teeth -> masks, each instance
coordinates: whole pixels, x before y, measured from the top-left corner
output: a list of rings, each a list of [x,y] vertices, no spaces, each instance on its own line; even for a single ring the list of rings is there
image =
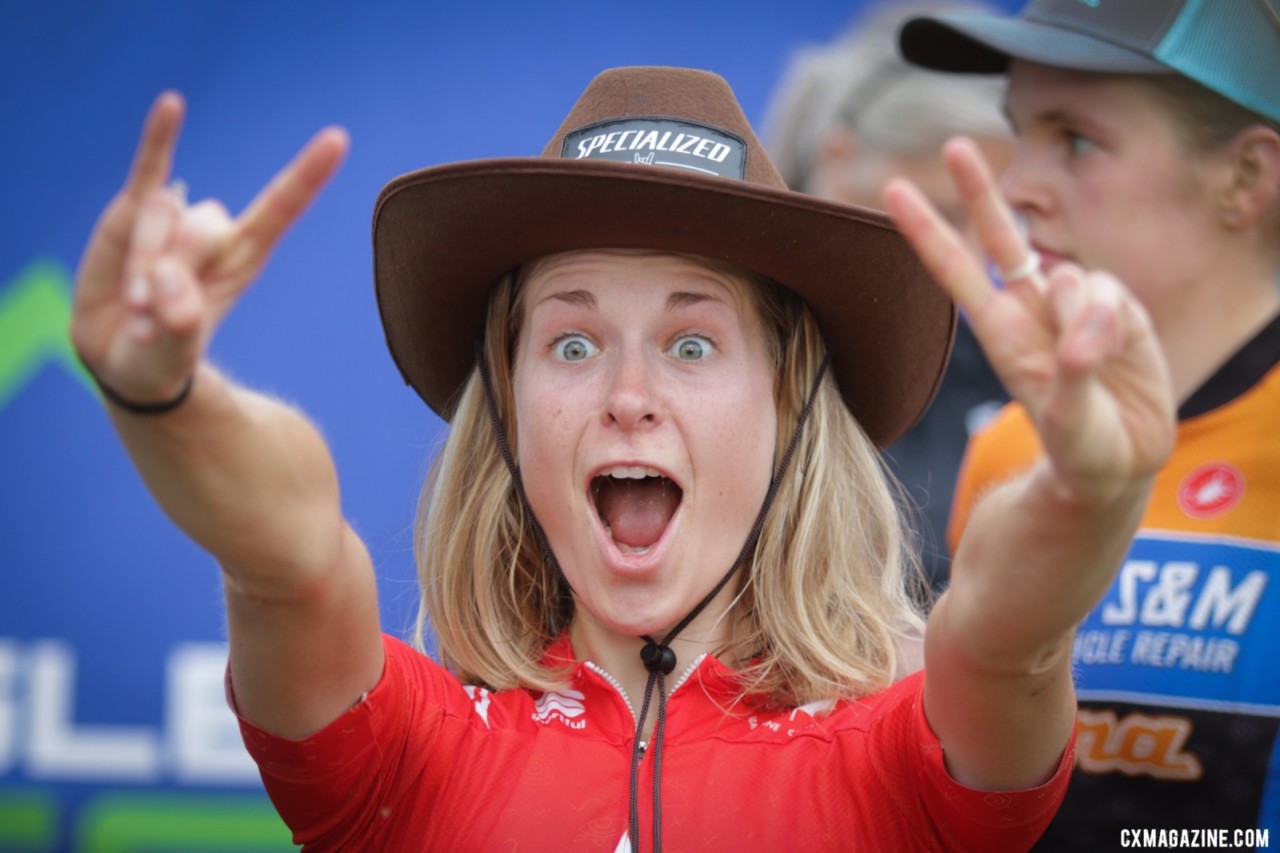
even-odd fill
[[[601,476],[606,476],[621,479],[643,479],[647,477],[659,477],[663,476],[660,472],[655,469],[644,466],[615,466],[601,472]]]
[[[636,554],[642,554],[646,553],[650,550],[649,546],[638,547],[630,546],[615,542],[615,545],[621,553],[629,555]]]

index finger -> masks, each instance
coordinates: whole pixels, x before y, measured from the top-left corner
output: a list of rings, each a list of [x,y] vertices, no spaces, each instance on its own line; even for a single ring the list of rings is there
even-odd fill
[[[994,292],[994,287],[983,264],[960,234],[941,216],[919,188],[909,181],[901,178],[893,178],[885,185],[883,196],[888,212],[932,276],[966,312],[976,316],[984,303]]]
[[[330,127],[318,132],[294,159],[282,169],[255,198],[237,220],[235,240],[241,244],[248,256],[235,259],[243,262],[255,260],[265,256],[288,228],[308,207],[331,177],[344,158],[349,142],[346,132],[340,128]]]
[[[166,182],[171,171],[176,140],[185,112],[185,104],[178,92],[166,91],[157,97],[149,111],[139,143],[125,185],[125,192],[136,202],[140,202],[151,192]]]

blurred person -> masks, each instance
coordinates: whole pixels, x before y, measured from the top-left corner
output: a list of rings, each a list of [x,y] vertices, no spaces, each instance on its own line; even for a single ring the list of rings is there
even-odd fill
[[[991,7],[978,3],[894,2],[870,7],[834,42],[797,51],[784,71],[765,117],[766,142],[790,188],[857,206],[882,207],[881,192],[889,178],[902,175],[916,183],[950,222],[977,242],[964,217],[962,201],[941,157],[942,143],[957,133],[972,138],[997,173],[1008,164],[1013,142],[1000,108],[1004,83],[994,77],[967,78],[925,70],[904,61],[897,48],[897,30],[906,19],[931,11],[991,11]],[[966,443],[1009,398],[989,364],[963,315],[958,325],[951,359],[930,409],[915,426],[884,452],[890,467],[904,487],[910,504],[918,510],[922,563],[931,586],[939,590],[947,580],[950,558],[944,537],[956,478]]]
[[[1231,832],[1224,843],[1266,846],[1251,830],[1267,830],[1273,845],[1280,833],[1280,591],[1280,100],[1280,6],[1263,0],[1090,3],[1035,0],[1016,17],[942,14],[910,21],[900,35],[906,57],[938,70],[1008,76],[1006,107],[1018,143],[1003,181],[1004,196],[1027,223],[1031,245],[1049,270],[1071,262],[1113,272],[1145,303],[1169,363],[1179,408],[1176,451],[1158,475],[1138,536],[1112,588],[1081,627],[1074,652],[1080,695],[1078,765],[1063,809],[1043,840],[1045,850],[1111,849],[1133,828]],[[961,476],[951,537],[960,539],[986,491],[1034,463],[1043,451],[1023,407],[1014,403],[970,446]]]

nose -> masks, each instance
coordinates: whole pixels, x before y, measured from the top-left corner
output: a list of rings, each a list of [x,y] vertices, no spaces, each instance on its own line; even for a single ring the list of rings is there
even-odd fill
[[[1033,155],[1024,143],[1019,142],[1011,160],[999,179],[999,187],[1007,203],[1017,212],[1025,216],[1036,214],[1044,214],[1048,211],[1050,199],[1043,181],[1038,179],[1040,172],[1032,161]]]
[[[626,430],[644,429],[656,425],[661,419],[655,372],[657,367],[646,354],[633,347],[623,347],[615,352],[609,376],[603,415],[607,426],[616,426]]]

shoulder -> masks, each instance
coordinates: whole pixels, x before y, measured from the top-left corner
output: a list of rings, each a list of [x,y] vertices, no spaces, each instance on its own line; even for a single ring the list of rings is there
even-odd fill
[[[961,468],[958,487],[961,499],[970,498],[1024,470],[1032,464],[1043,452],[1038,433],[1024,407],[1018,403],[1009,403],[1002,408],[992,421],[970,439]]]
[[[365,699],[387,710],[388,716],[401,714],[401,708],[420,719],[440,718],[441,722],[451,721],[470,727],[490,729],[510,718],[526,718],[533,707],[534,699],[529,691],[522,689],[491,690],[483,686],[463,683],[456,675],[424,653],[393,637],[384,635],[387,665],[380,683]]]
[[[1042,453],[1039,436],[1024,407],[1018,403],[1011,403],[1004,406],[992,421],[970,439],[961,465],[953,498],[952,513],[948,523],[948,544],[953,554],[972,507],[984,493],[1027,469]]]
[[[1019,403],[1014,402],[1003,406],[987,425],[973,435],[970,442],[970,455],[1025,464],[1034,459],[1041,449],[1037,432],[1025,408]]]

